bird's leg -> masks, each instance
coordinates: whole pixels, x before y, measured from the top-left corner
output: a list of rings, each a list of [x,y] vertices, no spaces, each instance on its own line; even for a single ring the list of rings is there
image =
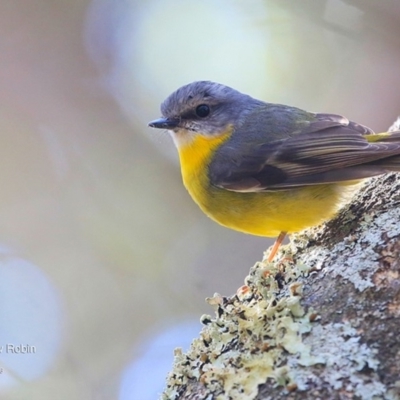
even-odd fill
[[[287,233],[288,232],[282,231],[277,238],[275,242],[269,255],[267,260],[268,262],[272,262],[277,252],[285,237]]]

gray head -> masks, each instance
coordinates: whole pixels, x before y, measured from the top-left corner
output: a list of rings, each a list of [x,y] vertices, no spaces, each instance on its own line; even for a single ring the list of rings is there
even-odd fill
[[[196,132],[205,135],[216,135],[226,131],[230,124],[238,127],[246,114],[261,102],[224,85],[208,81],[200,81],[191,83],[180,88],[170,95],[161,105],[161,110],[163,117],[148,124],[151,127],[171,130],[175,132]]]

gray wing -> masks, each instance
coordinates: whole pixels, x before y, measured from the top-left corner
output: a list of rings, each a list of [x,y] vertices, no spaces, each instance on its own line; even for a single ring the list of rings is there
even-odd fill
[[[273,105],[272,108],[247,117],[248,122],[232,135],[231,140],[217,151],[209,169],[210,182],[214,185],[231,191],[250,192],[273,190],[283,190],[308,185],[314,185],[359,179],[365,178],[386,172],[384,166],[374,162],[400,153],[400,142],[368,142],[367,137],[374,132],[366,127],[350,121],[343,117],[331,114],[312,114],[292,107]]]

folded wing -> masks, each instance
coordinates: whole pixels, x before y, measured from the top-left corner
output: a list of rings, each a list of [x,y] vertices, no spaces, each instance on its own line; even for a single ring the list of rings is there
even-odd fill
[[[257,124],[248,124],[241,127],[241,131],[235,132],[236,137],[232,138],[233,142],[220,149],[209,169],[210,180],[213,185],[232,191],[249,192],[276,190],[285,190],[306,185],[314,185],[361,179],[381,174],[387,171],[391,164],[400,164],[395,156],[400,154],[400,137],[391,140],[389,136],[379,138],[368,128],[350,121],[343,117],[331,114],[312,114],[304,112],[303,119],[299,119],[298,114],[295,120],[289,117],[293,111],[302,112],[288,107],[284,110],[279,108],[279,112],[286,112],[288,116],[280,115],[274,121],[272,112],[256,113]],[[264,116],[265,124],[260,123],[260,115]],[[390,161],[385,164],[384,159]],[[254,128],[259,130],[254,133]]]

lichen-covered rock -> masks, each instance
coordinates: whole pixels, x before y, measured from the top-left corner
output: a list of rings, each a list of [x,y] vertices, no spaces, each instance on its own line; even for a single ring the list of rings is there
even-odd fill
[[[391,174],[370,180],[336,219],[325,225],[292,237],[291,242],[279,255],[284,260],[271,264],[260,262],[255,265],[236,295],[229,297],[215,296],[207,301],[215,308],[215,316],[202,316],[203,330],[185,355],[177,349],[173,369],[169,375],[163,399],[251,400],[308,399],[400,399],[400,174]]]

